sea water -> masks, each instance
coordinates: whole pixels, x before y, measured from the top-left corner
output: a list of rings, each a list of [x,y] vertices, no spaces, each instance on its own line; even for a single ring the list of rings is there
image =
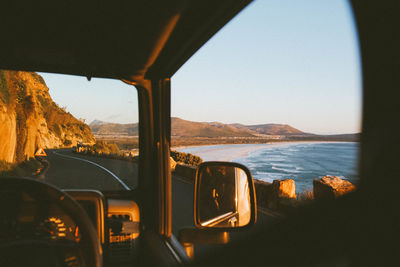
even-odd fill
[[[313,180],[327,175],[332,175],[347,179],[356,185],[358,181],[357,165],[358,163],[359,143],[353,142],[297,142],[295,143],[280,143],[252,145],[245,144],[241,145],[221,145],[190,147],[177,149],[182,152],[191,153],[202,157],[204,161],[216,160],[225,161],[231,161],[241,163],[248,167],[252,173],[254,179],[258,179],[268,182],[279,179],[291,179],[295,180],[297,193],[307,190],[311,190]]]

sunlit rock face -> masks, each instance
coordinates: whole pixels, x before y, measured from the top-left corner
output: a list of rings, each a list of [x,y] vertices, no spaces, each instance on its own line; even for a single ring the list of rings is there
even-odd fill
[[[77,142],[90,143],[94,143],[95,140],[88,126],[74,117],[56,104],[50,96],[49,90],[41,76],[35,73],[18,71],[8,71],[0,70],[0,160],[13,163],[17,163],[34,156],[35,151],[40,147],[45,148],[50,148],[69,147],[77,144]]]
[[[174,171],[177,163],[176,162],[171,156],[170,159],[170,165],[171,171]]]
[[[9,113],[7,107],[2,105],[0,108],[0,160],[3,160],[7,162],[13,162],[16,150],[16,119],[14,113]]]
[[[350,192],[354,191],[356,188],[352,183],[339,177],[333,176],[325,176],[318,179],[314,179],[313,184],[313,188],[314,198],[317,200],[322,199],[326,200],[330,199],[334,199]]]
[[[281,208],[285,201],[292,199],[296,199],[295,182],[293,179],[285,179],[283,180],[274,180],[272,184],[269,185],[265,184],[260,188],[256,189],[257,193],[261,193],[266,196],[265,202],[267,207],[274,210]],[[255,188],[260,187],[259,185]]]
[[[282,198],[296,198],[295,185],[295,181],[292,179],[285,179],[283,180],[274,180],[273,183],[273,187],[274,193],[277,197]]]

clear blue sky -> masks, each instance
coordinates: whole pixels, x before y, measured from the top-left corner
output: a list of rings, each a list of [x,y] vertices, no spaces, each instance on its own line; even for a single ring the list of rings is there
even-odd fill
[[[226,123],[238,122],[245,124],[280,123],[288,124],[303,131],[324,134],[360,132],[361,108],[361,72],[358,43],[350,5],[346,0],[260,0],[254,2],[227,25],[193,56],[172,78],[172,115],[184,119],[198,121],[218,121]],[[137,100],[135,89],[118,81],[94,79],[90,83],[83,77],[63,76],[42,73],[54,100],[77,117],[86,118],[89,122],[95,119],[124,123],[137,121]],[[136,113],[129,114],[127,110],[132,110]]]

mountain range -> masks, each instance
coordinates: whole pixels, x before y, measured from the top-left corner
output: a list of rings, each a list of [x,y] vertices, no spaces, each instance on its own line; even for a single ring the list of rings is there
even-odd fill
[[[200,122],[190,121],[174,117],[171,120],[171,135],[175,137],[206,137],[210,138],[227,137],[260,137],[273,135],[294,136],[310,136],[314,134],[305,133],[297,129],[285,124],[271,124],[249,125],[245,125],[236,123],[232,124],[226,124],[218,122]],[[104,121],[95,120],[89,125],[94,135],[123,136],[138,136],[138,123],[123,124],[103,122]]]

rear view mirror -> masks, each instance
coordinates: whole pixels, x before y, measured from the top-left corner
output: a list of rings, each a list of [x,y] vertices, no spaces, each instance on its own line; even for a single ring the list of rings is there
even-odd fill
[[[240,164],[228,162],[205,162],[200,164],[196,172],[195,185],[194,218],[196,227],[202,229],[209,229],[211,228],[225,230],[247,227],[254,224],[256,220],[256,205],[254,185],[250,171],[244,166]]]

